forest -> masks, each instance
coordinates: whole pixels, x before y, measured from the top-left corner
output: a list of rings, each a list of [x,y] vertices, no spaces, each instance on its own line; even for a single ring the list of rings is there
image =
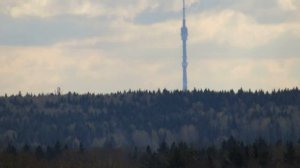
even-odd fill
[[[87,149],[104,148],[121,149],[130,149],[135,148],[144,149],[148,146],[153,150],[157,150],[164,141],[169,147],[174,143],[185,143],[199,149],[214,145],[219,146],[225,141],[233,137],[247,145],[253,143],[260,138],[270,145],[274,145],[280,141],[284,144],[288,142],[297,143],[300,137],[300,92],[298,88],[292,89],[276,90],[268,92],[261,90],[257,91],[245,90],[229,91],[193,90],[187,92],[162,90],[152,91],[127,91],[108,94],[96,94],[92,93],[82,94],[73,93],[59,94],[44,94],[34,95],[30,94],[4,95],[0,97],[0,149],[4,150],[8,145],[12,145],[17,149],[21,149],[26,143],[33,148],[40,146],[44,148],[57,142],[67,145],[69,149],[77,149],[83,146]]]
[[[246,144],[232,137],[224,141],[218,146],[212,145],[208,147],[197,148],[182,142],[169,145],[163,141],[155,151],[149,145],[144,149],[138,148],[134,148],[130,150],[126,150],[119,148],[106,147],[85,149],[82,145],[77,149],[71,149],[66,145],[62,146],[58,141],[52,146],[48,146],[44,148],[40,146],[33,148],[26,143],[21,149],[16,149],[13,145],[8,145],[0,154],[0,168],[51,168],[55,167],[62,168],[147,168],[247,168],[298,168],[300,164],[300,142],[295,143],[289,142],[284,144],[280,141],[271,145],[262,139],[257,139],[251,144]]]

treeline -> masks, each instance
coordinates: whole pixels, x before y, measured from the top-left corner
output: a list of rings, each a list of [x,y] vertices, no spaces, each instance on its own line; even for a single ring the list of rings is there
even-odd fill
[[[136,168],[137,161],[131,158],[128,152],[120,149],[104,148],[93,148],[85,149],[82,145],[77,149],[70,149],[67,145],[61,146],[58,141],[55,145],[51,146],[31,146],[26,144],[21,148],[19,149],[12,145],[8,145],[0,154],[0,167],[3,168],[68,168],[126,168]]]
[[[157,149],[160,143],[164,141],[169,145],[173,143],[184,142],[199,147],[203,147],[218,144],[232,135],[246,144],[254,142],[256,138],[261,137],[269,144],[275,144],[278,140],[296,142],[300,137],[300,92],[298,88],[268,92],[260,91],[246,91],[241,89],[236,92],[232,91],[193,90],[188,92],[161,90],[155,91],[131,91],[108,94],[83,94],[69,93],[61,95],[50,94],[42,95],[21,94],[9,96],[0,96],[0,149],[6,148],[7,144],[13,144],[19,149],[26,143],[32,146],[46,146],[60,140],[61,144],[66,144],[71,148],[77,148],[82,144],[88,148],[93,147],[135,147],[144,148],[149,145],[152,149]]]
[[[246,144],[231,137],[217,146],[211,146],[203,148],[197,148],[182,142],[169,145],[165,142],[162,142],[157,149],[152,149],[149,145],[145,148],[120,149],[116,148],[92,148],[86,149],[82,147],[75,149],[71,149],[66,146],[61,146],[58,142],[54,145],[45,147],[37,146],[33,148],[27,145],[20,149],[16,149],[13,145],[8,145],[6,149],[0,153],[0,167],[11,168],[50,168],[54,167],[65,168],[148,168],[197,168],[201,167],[210,168],[255,168],[259,167],[266,168],[297,168],[300,164],[300,143],[296,143],[288,142],[284,144],[280,141],[271,145],[260,138],[256,140],[251,144]]]

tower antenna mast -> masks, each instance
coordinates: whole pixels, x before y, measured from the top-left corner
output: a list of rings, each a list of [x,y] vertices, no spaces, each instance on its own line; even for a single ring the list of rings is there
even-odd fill
[[[186,44],[188,36],[188,30],[186,26],[186,13],[185,0],[183,0],[183,17],[181,31],[182,47],[183,56],[182,54],[183,61],[182,59],[183,78],[183,91],[187,91],[188,89],[187,72],[188,63],[187,62],[187,51]]]

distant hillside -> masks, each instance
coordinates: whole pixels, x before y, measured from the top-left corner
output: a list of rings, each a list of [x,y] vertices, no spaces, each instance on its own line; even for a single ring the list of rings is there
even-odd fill
[[[33,145],[49,145],[59,141],[70,146],[77,146],[81,143],[88,147],[99,146],[122,147],[131,146],[144,147],[148,145],[155,149],[163,140],[169,144],[182,141],[199,146],[205,145],[216,144],[232,136],[247,143],[252,142],[259,136],[271,143],[281,140],[285,141],[289,140],[296,141],[300,136],[300,90],[296,89],[274,91],[270,93],[261,91],[254,92],[239,90],[238,92],[228,91],[217,92],[208,90],[194,90],[189,92],[171,91],[132,91],[121,93],[100,95],[90,94],[81,95],[74,93],[70,93],[63,95],[28,95],[6,96],[0,97],[0,143],[3,147],[9,143],[21,146],[26,143]]]

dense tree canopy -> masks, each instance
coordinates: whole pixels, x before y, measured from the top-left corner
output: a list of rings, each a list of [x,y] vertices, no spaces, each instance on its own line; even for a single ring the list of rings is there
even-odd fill
[[[58,141],[54,146],[43,147],[39,146],[33,148],[29,145],[25,144],[22,150],[17,150],[13,145],[8,145],[4,151],[0,151],[0,167],[7,168],[51,168],[55,167],[64,168],[148,168],[234,168],[284,168],[298,168],[300,163],[300,143],[287,142],[285,145],[280,142],[272,145],[260,138],[251,144],[246,144],[231,137],[227,140],[222,142],[221,146],[217,147],[213,145],[208,147],[197,148],[182,142],[169,145],[165,142],[161,143],[156,151],[149,146],[144,149],[135,148],[131,149],[109,148],[105,147],[101,148],[77,149],[70,149],[67,147],[62,148]]]
[[[158,149],[161,142],[166,142],[168,146],[173,143],[184,142],[198,146],[206,146],[214,144],[218,144],[232,136],[246,143],[252,143],[259,137],[263,138],[267,143],[274,143],[280,140],[285,142],[298,140],[300,133],[300,91],[296,88],[289,90],[281,90],[269,92],[259,91],[245,91],[241,89],[236,92],[232,91],[225,91],[195,90],[186,92],[162,90],[154,91],[136,91],[120,92],[112,94],[83,94],[69,93],[62,95],[49,94],[45,95],[22,95],[4,96],[0,97],[0,143],[4,149],[10,143],[20,148],[27,143],[32,146],[55,144],[58,141],[72,148],[79,147],[81,143],[84,147],[99,147],[103,146],[114,147],[145,147],[149,145],[152,149]],[[241,160],[238,158],[239,148],[229,156],[234,160]],[[292,155],[293,151],[289,150],[285,155]],[[243,163],[235,163],[238,165]]]

